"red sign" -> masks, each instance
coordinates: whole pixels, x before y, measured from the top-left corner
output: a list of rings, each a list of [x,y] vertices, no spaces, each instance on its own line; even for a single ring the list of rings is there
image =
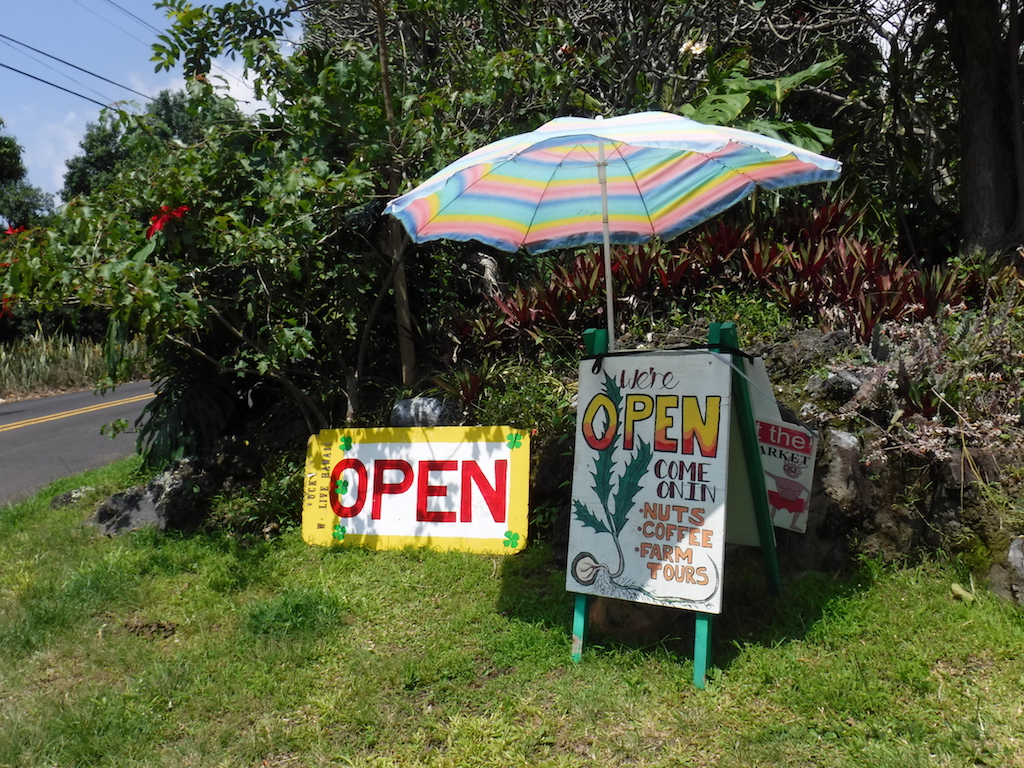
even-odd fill
[[[792,429],[778,424],[758,421],[758,440],[762,443],[805,455],[810,457],[813,447],[813,441],[806,431],[801,429]]]

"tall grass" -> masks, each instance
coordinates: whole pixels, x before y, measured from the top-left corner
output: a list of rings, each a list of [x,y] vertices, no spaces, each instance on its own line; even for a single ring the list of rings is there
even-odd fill
[[[38,330],[33,334],[0,345],[0,399],[55,391],[91,388],[109,376],[102,344],[86,339],[78,339],[62,335],[50,337]],[[123,382],[145,377],[145,350],[141,342],[134,341],[126,344],[122,351],[123,362],[117,378]]]

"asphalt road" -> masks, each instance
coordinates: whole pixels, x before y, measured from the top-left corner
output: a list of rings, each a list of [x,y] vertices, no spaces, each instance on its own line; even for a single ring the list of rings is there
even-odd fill
[[[101,396],[89,391],[70,393],[35,399],[0,403],[0,506],[23,500],[57,479],[102,466],[133,454],[135,450],[135,434],[123,433],[113,439],[100,433],[101,426],[123,418],[131,425],[154,394],[148,381],[123,385]]]

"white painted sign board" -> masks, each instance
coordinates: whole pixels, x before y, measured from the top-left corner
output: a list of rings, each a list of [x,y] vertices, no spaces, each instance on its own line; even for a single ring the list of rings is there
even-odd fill
[[[724,357],[704,352],[676,351],[605,356],[581,362],[569,545],[568,591],[712,613],[720,613],[725,541],[726,495],[728,485],[731,426],[731,369]]]

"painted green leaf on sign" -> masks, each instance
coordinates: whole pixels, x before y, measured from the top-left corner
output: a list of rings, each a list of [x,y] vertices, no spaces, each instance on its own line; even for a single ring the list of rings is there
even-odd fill
[[[598,533],[612,533],[605,523],[591,512],[586,506],[577,500],[575,503],[574,513],[584,526],[592,528]]]
[[[628,463],[619,481],[617,491],[614,498],[614,511],[612,519],[616,534],[621,533],[626,524],[629,513],[633,506],[635,497],[641,489],[641,483],[648,470],[652,456],[651,445],[638,440],[639,446],[635,455]]]
[[[594,489],[605,510],[609,511],[612,486],[611,485],[614,467],[613,455],[618,438],[618,424],[616,424],[615,439],[611,440],[607,448],[598,451],[593,476],[595,484]],[[616,413],[620,412],[621,398],[621,392],[618,386],[610,376],[606,375],[605,382],[605,391],[614,406]]]

